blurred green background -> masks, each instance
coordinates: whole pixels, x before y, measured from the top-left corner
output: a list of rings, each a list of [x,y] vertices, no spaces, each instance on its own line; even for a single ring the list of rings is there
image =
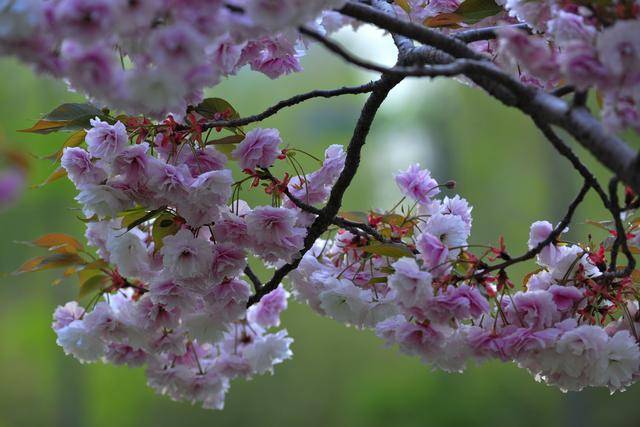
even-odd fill
[[[604,389],[565,394],[536,382],[527,372],[506,364],[495,363],[469,369],[462,375],[433,372],[418,361],[387,348],[370,332],[356,331],[314,314],[304,306],[292,302],[283,322],[295,340],[293,359],[276,367],[276,374],[233,383],[223,412],[212,412],[157,396],[146,386],[143,370],[101,365],[81,365],[58,349],[50,325],[53,308],[76,297],[77,283],[70,281],[52,288],[53,274],[0,277],[0,427],[19,426],[241,426],[488,426],[637,426],[640,419],[640,385],[612,396]],[[431,169],[438,181],[457,180],[457,191],[474,205],[473,243],[493,243],[502,233],[512,254],[524,251],[530,222],[539,219],[559,220],[582,183],[574,171],[554,153],[526,117],[473,89],[450,80],[408,80],[399,86],[382,109],[365,150],[361,169],[345,200],[345,209],[365,210],[371,207],[391,208],[397,197],[391,173],[416,161]],[[41,136],[16,133],[62,102],[82,99],[57,82],[35,76],[27,68],[7,59],[0,61],[0,125],[8,143],[37,155],[51,154],[64,141],[64,135]],[[0,272],[9,272],[40,251],[14,243],[54,231],[83,236],[83,224],[75,218],[72,185],[60,180],[44,189],[28,190],[17,205],[0,215]],[[374,77],[349,67],[315,46],[303,62],[307,72],[273,81],[249,71],[223,83],[209,94],[228,99],[242,114],[255,114],[280,99],[313,89],[363,83]],[[285,111],[262,125],[278,127],[287,143],[319,155],[331,143],[346,144],[365,96],[315,100]],[[393,58],[393,48],[374,31],[365,29],[356,35],[344,34],[339,38],[356,52],[386,63]],[[583,220],[606,218],[592,194],[578,212],[570,237],[585,239],[588,233],[599,234]],[[39,183],[55,168],[47,160],[33,160],[30,183]],[[584,151],[576,149],[603,179],[608,176]],[[525,266],[512,272],[517,285],[526,271]]]

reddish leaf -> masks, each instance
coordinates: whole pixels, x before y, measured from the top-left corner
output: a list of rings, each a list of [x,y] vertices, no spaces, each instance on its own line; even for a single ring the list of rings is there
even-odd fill
[[[45,248],[58,253],[76,253],[84,248],[82,244],[73,237],[69,235],[61,233],[53,233],[49,234],[46,234],[31,242],[34,245]]]
[[[31,188],[40,188],[45,186],[66,176],[67,176],[67,173],[65,169],[61,167],[59,167],[53,171],[51,175],[43,182],[42,183],[37,185],[33,185]]]
[[[77,254],[63,253],[52,254],[54,255],[36,257],[27,261],[12,274],[19,275],[25,273],[40,271],[56,268],[72,266],[70,265],[84,264],[84,261]]]

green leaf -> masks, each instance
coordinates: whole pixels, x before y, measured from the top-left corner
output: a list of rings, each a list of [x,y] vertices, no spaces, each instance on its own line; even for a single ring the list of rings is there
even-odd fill
[[[372,277],[368,282],[368,284],[385,283],[387,283],[388,279],[387,277]]]
[[[78,216],[76,218],[81,221],[85,223],[98,222],[100,221],[99,217],[95,214],[89,218],[86,218]]]
[[[407,0],[395,0],[394,2],[400,7],[408,14],[411,12],[411,7]]]
[[[103,274],[98,274],[88,278],[88,279],[81,283],[78,298],[81,299],[86,296],[94,293],[103,290],[109,279],[109,277]]]
[[[81,145],[84,141],[86,136],[86,131],[83,129],[72,134],[64,143],[59,150],[48,156],[44,158],[55,162],[59,162],[63,154],[64,149],[68,147],[77,147]]]
[[[161,214],[165,209],[165,207],[162,207],[155,210],[148,212],[143,211],[139,213],[133,213],[126,215],[123,219],[123,226],[127,226],[127,231],[131,230],[137,226],[146,222]]]
[[[92,105],[87,103],[64,103],[46,115],[33,126],[31,128],[20,130],[20,132],[25,132],[43,134],[59,131],[75,131],[90,127],[90,120],[96,117],[105,120],[110,119],[103,112],[103,111]]]
[[[18,130],[18,132],[43,134],[46,134],[58,131],[65,127],[65,122],[57,122],[45,120],[39,120],[36,124],[29,128]]]
[[[230,114],[226,117],[228,120],[232,120],[240,118],[239,114],[231,104],[225,100],[220,98],[205,98],[199,105],[195,107],[195,111],[200,114],[206,118],[212,119],[216,113],[225,113]]]
[[[103,111],[88,103],[65,103],[56,108],[45,116],[44,119],[52,121],[77,121],[87,118],[87,122],[97,116],[104,116]]]
[[[348,220],[361,223],[368,224],[368,213],[364,212],[356,211],[344,211],[346,212],[341,212],[340,211],[339,216],[347,220]]]
[[[396,243],[374,243],[363,247],[362,250],[368,253],[395,258],[409,257],[413,257],[414,255],[410,249],[406,246],[402,244]]]
[[[465,0],[454,13],[455,14],[462,16],[464,22],[468,24],[473,24],[478,22],[485,18],[494,16],[504,10],[493,0]]]
[[[218,150],[223,153],[228,157],[231,157],[231,153],[236,147],[236,145],[244,140],[244,136],[240,135],[231,135],[215,140],[207,141],[206,145],[212,145]]]
[[[157,253],[163,246],[163,241],[165,237],[176,234],[180,230],[181,224],[176,221],[174,215],[165,212],[156,218],[152,226],[152,236],[154,243],[154,253]]]
[[[33,188],[40,188],[45,186],[66,176],[67,176],[67,173],[65,169],[61,167],[57,167],[49,176],[45,181],[40,184],[34,185],[30,187]]]
[[[610,226],[612,229],[614,225],[613,221],[608,220],[606,221],[602,221],[586,220],[585,223],[596,227],[606,231],[609,232],[610,230]]]

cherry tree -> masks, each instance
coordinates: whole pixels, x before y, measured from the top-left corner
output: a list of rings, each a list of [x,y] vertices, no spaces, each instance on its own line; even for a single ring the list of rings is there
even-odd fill
[[[15,274],[54,268],[79,277],[81,304],[74,300],[55,309],[53,325],[59,346],[82,363],[98,362],[145,367],[150,387],[171,398],[221,410],[231,380],[274,372],[274,366],[292,357],[291,338],[279,319],[291,296],[318,313],[355,328],[372,329],[387,344],[446,372],[462,372],[468,364],[498,359],[528,370],[536,379],[566,391],[598,386],[621,391],[640,378],[638,269],[633,255],[639,251],[640,157],[622,136],[640,132],[640,3],[636,0],[431,0],[5,0],[0,2],[0,51],[32,66],[37,72],[64,80],[72,90],[86,94],[87,104],[61,104],[24,132],[70,132],[69,138],[51,158],[61,164],[46,182],[66,177],[74,183],[86,226],[86,245],[69,235],[51,233],[31,242],[48,252],[23,264]],[[585,182],[559,222],[539,221],[531,224],[527,252],[513,255],[499,236],[495,245],[471,244],[472,208],[462,196],[452,194],[455,184],[413,164],[395,174],[398,204],[390,207],[343,213],[343,197],[356,174],[373,120],[389,93],[407,77],[454,77],[530,117],[552,146]],[[302,71],[300,57],[315,42],[352,65],[379,73],[380,79],[359,86],[307,92],[279,102],[254,116],[241,117],[228,100],[203,97],[203,91],[247,67],[272,79]],[[321,156],[285,144],[278,130],[258,126],[263,120],[309,100],[369,93],[347,145],[330,145]],[[398,48],[397,64],[389,68],[362,57],[331,40],[335,30],[369,24],[385,30]],[[599,224],[610,234],[602,241],[567,242],[563,238],[576,210],[590,190],[596,193],[609,220]],[[611,172],[610,182],[603,186],[555,130],[563,129]],[[511,266],[533,260],[538,264],[519,288],[508,275]],[[242,198],[246,191],[264,192],[263,205],[250,206]],[[248,264],[248,259],[263,261],[271,276],[260,278]],[[299,157],[307,156],[317,163],[316,171],[305,171]],[[588,109],[589,95],[598,102],[597,114]],[[7,195],[19,185],[3,184]]]

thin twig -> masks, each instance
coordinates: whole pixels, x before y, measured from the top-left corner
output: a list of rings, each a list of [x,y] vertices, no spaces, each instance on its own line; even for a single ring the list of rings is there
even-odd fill
[[[609,270],[614,273],[616,277],[627,277],[633,272],[636,262],[628,246],[626,232],[620,216],[620,209],[617,192],[619,180],[614,176],[609,183],[610,202],[610,210],[612,214],[616,229],[616,237],[613,244],[611,252],[611,258]],[[621,249],[627,259],[627,265],[623,271],[619,272],[617,270],[617,257],[620,249]]]
[[[281,101],[258,114],[237,119],[213,121],[207,123],[201,126],[202,131],[215,128],[232,127],[238,127],[261,121],[273,116],[282,110],[299,104],[305,101],[316,98],[331,98],[346,95],[357,95],[371,92],[375,88],[376,82],[371,82],[358,86],[345,87],[329,90],[315,90],[305,93],[297,95]]]
[[[490,272],[504,269],[512,265],[532,259],[540,253],[546,246],[555,242],[560,235],[570,223],[574,213],[577,208],[582,202],[584,198],[591,186],[590,182],[585,180],[580,192],[569,206],[565,215],[557,227],[550,233],[548,237],[523,255],[507,260],[499,264],[488,266],[472,276],[480,279],[481,278]]]

